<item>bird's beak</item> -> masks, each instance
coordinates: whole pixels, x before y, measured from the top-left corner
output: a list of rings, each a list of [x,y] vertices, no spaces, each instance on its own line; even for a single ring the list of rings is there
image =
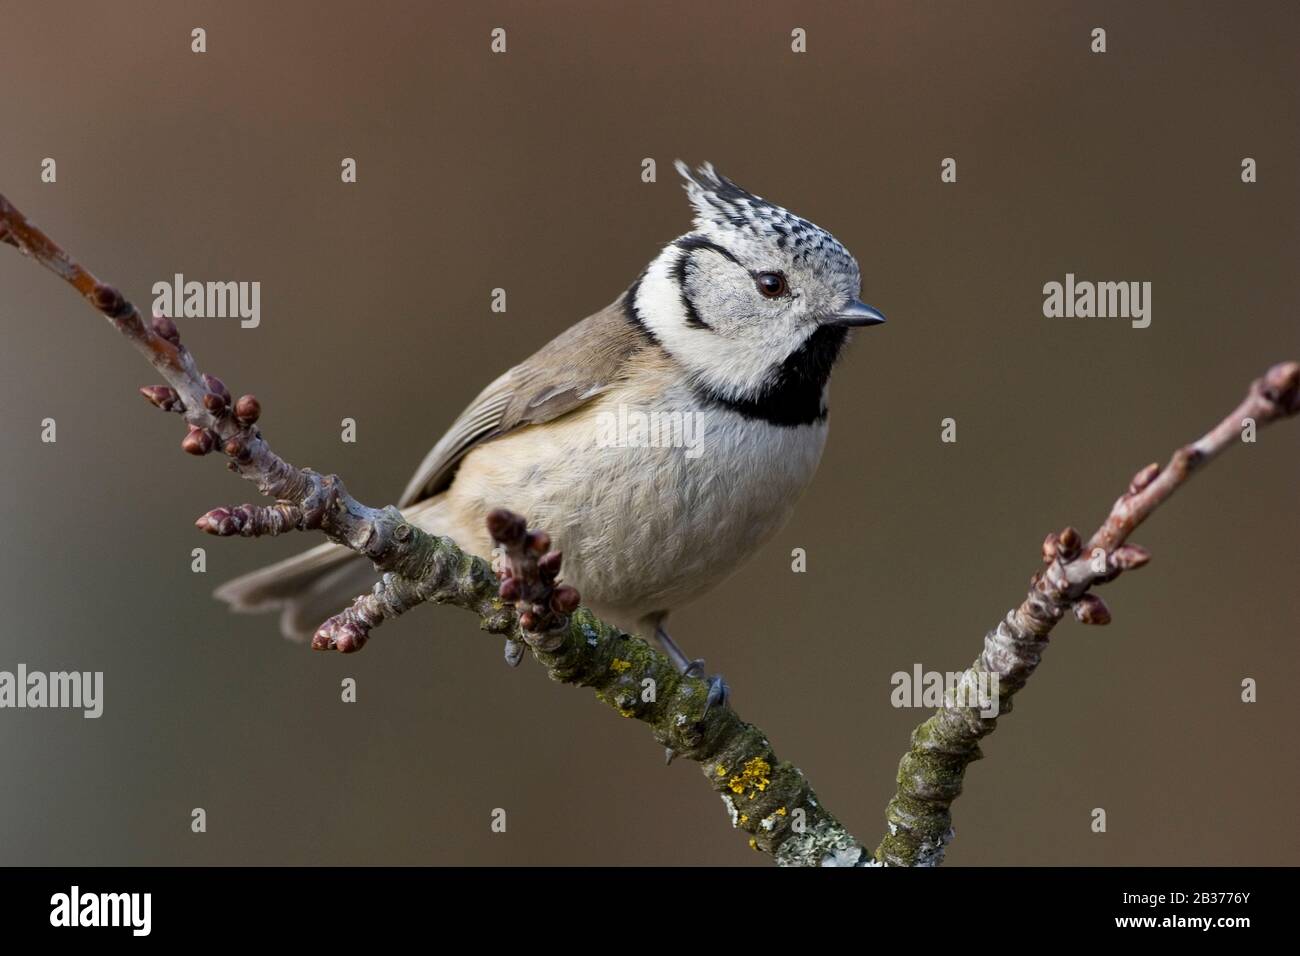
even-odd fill
[[[885,322],[886,318],[882,313],[858,300],[854,299],[845,307],[825,320],[825,324],[843,327],[861,327],[877,325]]]

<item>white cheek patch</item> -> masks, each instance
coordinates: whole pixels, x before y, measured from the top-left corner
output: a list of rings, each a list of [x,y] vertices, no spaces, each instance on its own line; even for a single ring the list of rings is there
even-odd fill
[[[787,355],[779,343],[730,338],[710,329],[690,326],[674,269],[682,250],[670,244],[649,266],[637,290],[636,311],[642,323],[671,355],[704,383],[730,399],[756,393],[768,380],[773,370]],[[705,324],[710,323],[709,315],[700,315]]]

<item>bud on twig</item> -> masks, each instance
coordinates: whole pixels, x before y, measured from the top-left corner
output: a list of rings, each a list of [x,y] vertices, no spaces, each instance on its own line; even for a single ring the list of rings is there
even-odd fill
[[[184,412],[184,406],[175,390],[167,386],[150,386],[142,387],[138,390],[144,397],[157,407],[164,411]]]
[[[256,423],[260,417],[261,411],[260,404],[254,395],[249,394],[241,397],[235,404],[235,417],[241,424],[248,425]]]
[[[191,425],[190,430],[182,442],[182,449],[189,454],[200,456],[210,453],[215,446],[215,438],[211,432]]]
[[[229,390],[221,380],[215,376],[205,373],[202,377],[205,384],[210,391],[220,397],[229,405],[231,398]]]
[[[106,315],[112,318],[120,318],[130,314],[132,308],[119,291],[110,286],[101,284],[96,286],[93,292],[93,301],[96,308]]]
[[[568,585],[560,585],[554,590],[551,600],[551,609],[557,613],[567,615],[576,610],[580,603],[580,595],[576,589]]]
[[[1300,363],[1291,361],[1276,364],[1267,371],[1263,380],[1266,396],[1279,405],[1284,414],[1294,414],[1300,410]]]
[[[558,575],[562,565],[562,553],[557,551],[547,551],[538,561],[538,570],[544,580],[553,581]]]
[[[311,643],[312,650],[336,650],[342,653],[352,653],[361,649],[368,640],[368,629],[356,622],[349,620],[340,620],[336,617],[325,622],[314,634]]]
[[[206,533],[221,536],[228,536],[234,532],[231,512],[224,508],[217,508],[211,510],[194,521],[197,529]]]
[[[181,345],[179,332],[173,320],[166,316],[157,315],[152,318],[151,324],[155,334],[177,347]]]
[[[1085,594],[1073,604],[1073,611],[1077,620],[1086,625],[1108,625],[1112,619],[1109,609],[1102,599],[1092,594]]]
[[[1113,565],[1125,571],[1140,568],[1149,562],[1151,558],[1150,552],[1141,546],[1130,544],[1123,544],[1112,553],[1111,558]]]
[[[204,396],[204,405],[211,412],[218,414],[223,413],[230,405],[231,397],[227,388],[219,378],[205,373],[202,377],[209,392]]]
[[[522,540],[527,530],[525,520],[520,516],[506,509],[495,509],[487,515],[486,521],[489,532],[493,539],[501,544],[512,545]]]
[[[333,634],[335,649],[342,653],[353,653],[360,650],[365,644],[368,638],[368,632],[358,624],[347,622],[335,628]]]
[[[1160,462],[1153,462],[1134,475],[1134,479],[1128,483],[1128,493],[1133,494],[1137,494],[1155,480],[1157,475],[1160,475]]]
[[[1082,540],[1078,531],[1072,527],[1066,527],[1058,534],[1058,552],[1060,557],[1067,562],[1077,557],[1082,546]]]
[[[1159,474],[1161,469],[1159,463],[1153,462],[1136,473],[1129,484],[1129,495],[1136,495],[1149,486]]]
[[[580,597],[576,589],[567,585],[556,587],[554,583],[562,569],[563,557],[560,551],[551,551],[551,538],[545,531],[528,529],[525,518],[505,509],[496,509],[486,517],[487,528],[500,549],[493,566],[499,579],[499,594],[502,601],[515,606],[519,627],[533,635],[552,634],[542,645],[529,636],[528,642],[540,650],[553,650],[563,638],[553,633],[563,622],[563,617],[579,606]],[[512,653],[508,647],[507,658]]]
[[[240,462],[246,462],[250,460],[252,455],[243,438],[237,435],[229,439],[223,447],[223,451],[227,456]]]

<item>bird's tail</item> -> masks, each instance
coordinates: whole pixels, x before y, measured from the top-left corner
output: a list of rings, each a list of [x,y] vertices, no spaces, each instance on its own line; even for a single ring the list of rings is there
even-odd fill
[[[285,636],[297,640],[307,640],[325,620],[345,607],[356,597],[368,590],[379,577],[370,563],[341,545],[327,543],[285,560],[224,583],[214,593],[215,597],[229,604],[233,611],[244,613],[280,611],[280,629]]]

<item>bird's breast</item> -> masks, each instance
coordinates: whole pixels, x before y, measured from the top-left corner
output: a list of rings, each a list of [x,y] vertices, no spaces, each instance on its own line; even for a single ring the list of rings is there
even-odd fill
[[[579,589],[586,604],[626,620],[669,609],[699,596],[731,573],[784,524],[817,467],[826,438],[826,422],[783,428],[702,402],[685,386],[644,384],[617,388],[570,414],[541,426],[528,427],[481,446],[466,458],[447,497],[464,527],[482,526],[480,515],[501,505],[526,515],[531,526],[545,529],[565,555],[563,577]]]

